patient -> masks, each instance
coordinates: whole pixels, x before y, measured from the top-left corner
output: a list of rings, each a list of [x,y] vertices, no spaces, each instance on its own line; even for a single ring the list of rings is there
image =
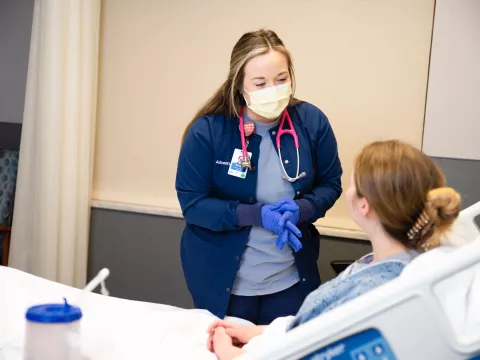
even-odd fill
[[[460,195],[452,189],[446,187],[445,178],[441,171],[430,158],[415,148],[399,141],[385,141],[368,144],[356,158],[349,188],[346,193],[346,199],[349,212],[354,221],[365,231],[372,245],[373,253],[366,255],[351,265],[335,279],[323,284],[315,291],[310,294],[289,326],[288,331],[379,286],[399,276],[405,266],[418,255],[418,250],[432,248],[439,244],[440,235],[448,230],[460,212]],[[264,331],[265,327],[238,325],[224,321],[218,320],[208,328],[209,336],[207,346],[221,360],[233,359],[246,351],[241,347]]]

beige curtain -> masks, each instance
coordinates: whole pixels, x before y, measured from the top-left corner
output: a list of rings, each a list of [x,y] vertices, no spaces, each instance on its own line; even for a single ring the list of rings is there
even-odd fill
[[[95,131],[100,13],[100,0],[35,0],[29,64],[18,177],[9,265],[32,274],[77,287],[84,285],[86,279],[93,155]]]

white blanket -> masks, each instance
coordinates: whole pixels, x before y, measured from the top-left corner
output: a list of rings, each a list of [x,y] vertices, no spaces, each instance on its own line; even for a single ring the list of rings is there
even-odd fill
[[[81,306],[83,314],[81,324],[82,348],[89,359],[167,359],[171,358],[186,359],[213,360],[217,357],[206,349],[207,329],[209,324],[216,319],[210,312],[199,310],[187,310],[164,305],[131,301],[89,293],[53,282],[13,269],[0,266],[0,359],[18,359],[18,349],[23,343],[26,310],[30,306],[43,303],[62,303],[65,296],[69,302]],[[12,356],[8,357],[9,350]]]

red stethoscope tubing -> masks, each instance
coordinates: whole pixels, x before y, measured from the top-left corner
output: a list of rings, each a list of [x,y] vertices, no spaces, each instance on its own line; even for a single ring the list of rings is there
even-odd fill
[[[239,126],[241,137],[242,155],[245,160],[248,156],[246,143],[245,130],[244,125],[243,108],[240,108],[239,117],[239,122],[240,122]]]
[[[296,133],[291,119],[286,108],[282,113],[281,121],[280,122],[276,137],[276,144],[277,148],[280,148],[281,142],[281,136],[285,134],[289,134],[293,137],[296,149],[299,149],[299,142],[298,137]],[[241,107],[240,111],[239,116],[241,140],[242,150],[242,156],[246,157],[248,156],[246,142],[245,132],[244,127],[244,123],[243,110]],[[289,128],[284,130],[285,119],[287,120]]]
[[[278,130],[276,136],[276,144],[278,151],[282,168],[285,175],[283,178],[288,181],[293,182],[302,177],[305,176],[305,172],[299,175],[299,141],[291,119],[286,108],[283,110]],[[296,177],[293,178],[289,177],[284,167],[280,149],[281,147],[281,136],[285,134],[291,135],[293,137],[296,150],[297,154],[297,170]],[[245,132],[245,126],[243,114],[243,108],[240,108],[239,117],[239,124],[241,140],[242,152],[242,157],[249,160],[249,156],[247,152],[247,148]],[[285,120],[287,120],[289,128],[287,129],[284,128]]]

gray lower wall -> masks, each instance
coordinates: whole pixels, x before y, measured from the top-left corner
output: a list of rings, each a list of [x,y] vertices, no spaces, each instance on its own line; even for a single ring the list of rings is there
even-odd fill
[[[108,267],[111,271],[111,275],[108,280],[108,288],[113,296],[143,301],[154,302],[189,308],[193,305],[184,280],[180,259],[180,239],[184,226],[184,220],[150,215],[92,208],[91,231],[89,254],[88,277],[92,278],[101,268]],[[319,265],[322,281],[334,277],[334,270],[329,266],[331,260],[354,260],[372,250],[369,243],[365,241],[325,238],[321,242]]]
[[[170,218],[134,213],[114,211],[93,208],[91,218],[91,231],[89,253],[88,277],[92,278],[101,268],[108,267],[111,272],[108,282],[108,288],[112,295],[123,298],[168,304],[187,308],[192,306],[183,276],[180,261],[180,238],[184,223],[182,219]]]
[[[180,260],[180,239],[185,220],[150,215],[93,208],[92,212],[88,272],[88,277],[92,278],[102,267],[109,267],[112,275],[108,280],[108,286],[113,296],[143,301],[154,302],[189,308],[193,305],[184,280]],[[480,161],[435,158],[447,176],[448,185],[461,192],[463,200],[463,209],[480,200],[480,188],[478,180],[480,176]],[[371,251],[370,243],[363,241],[322,237],[319,264],[320,273],[323,281],[331,279],[335,274],[330,265],[331,260],[354,260]]]

